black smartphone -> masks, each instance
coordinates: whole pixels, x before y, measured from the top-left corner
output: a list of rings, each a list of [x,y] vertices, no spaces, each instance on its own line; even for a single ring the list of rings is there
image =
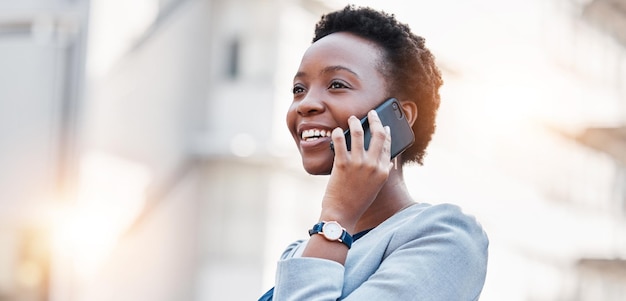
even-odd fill
[[[394,98],[390,98],[378,106],[374,109],[378,114],[383,126],[389,126],[391,130],[391,160],[413,144],[414,140],[414,134],[398,100]],[[367,151],[371,138],[371,133],[369,129],[369,124],[367,116],[366,116],[360,120],[364,131],[364,147]],[[346,130],[344,134],[348,150],[351,150],[351,138],[350,131]],[[334,150],[333,142],[331,141],[330,147]]]

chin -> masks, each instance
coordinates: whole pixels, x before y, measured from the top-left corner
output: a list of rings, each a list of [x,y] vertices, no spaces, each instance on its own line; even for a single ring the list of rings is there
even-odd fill
[[[332,162],[331,160],[329,164],[327,160],[324,160],[324,162],[312,162],[312,160],[307,160],[303,158],[302,164],[306,172],[312,175],[328,175],[331,173],[332,169]]]

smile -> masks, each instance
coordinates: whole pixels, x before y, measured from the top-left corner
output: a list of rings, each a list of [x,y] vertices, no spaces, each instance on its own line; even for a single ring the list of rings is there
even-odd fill
[[[301,139],[305,141],[310,141],[315,140],[326,137],[330,137],[331,135],[331,131],[316,129],[311,129],[307,130],[304,130],[301,135]]]

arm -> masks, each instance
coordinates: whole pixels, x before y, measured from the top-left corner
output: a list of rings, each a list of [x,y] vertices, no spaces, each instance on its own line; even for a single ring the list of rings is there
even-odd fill
[[[335,146],[335,157],[331,174],[322,203],[322,210],[319,221],[336,221],[345,228],[348,233],[352,234],[359,219],[372,203],[380,190],[387,180],[392,166],[390,159],[391,137],[388,126],[384,128],[375,110],[371,110],[368,114],[369,124],[372,137],[368,151],[364,149],[364,131],[358,118],[351,116],[348,121],[352,137],[352,150],[348,153],[342,128],[336,128],[331,135]],[[347,256],[348,248],[340,243],[328,241],[320,235],[312,235],[302,256],[331,260],[343,265]]]
[[[390,161],[391,136],[388,127],[384,127],[375,111],[371,110],[368,115],[371,137],[369,149],[365,151],[363,138],[364,132],[359,119],[352,115],[348,121],[351,133],[352,149],[348,153],[342,128],[336,128],[332,133],[332,139],[335,146],[335,155],[333,167],[323,200],[320,221],[336,221],[344,227],[348,233],[352,234],[359,219],[372,203],[387,180],[390,171],[393,165]],[[313,235],[309,240],[300,259],[293,261],[289,260],[279,262],[274,300],[335,300],[340,297],[343,285],[344,265],[349,249],[343,244],[327,240],[320,235]]]

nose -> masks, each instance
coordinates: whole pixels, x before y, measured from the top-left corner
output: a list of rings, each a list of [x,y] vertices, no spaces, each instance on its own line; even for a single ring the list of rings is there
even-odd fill
[[[314,93],[309,93],[297,104],[297,113],[302,116],[306,116],[318,114],[325,110],[325,106],[322,98]]]

